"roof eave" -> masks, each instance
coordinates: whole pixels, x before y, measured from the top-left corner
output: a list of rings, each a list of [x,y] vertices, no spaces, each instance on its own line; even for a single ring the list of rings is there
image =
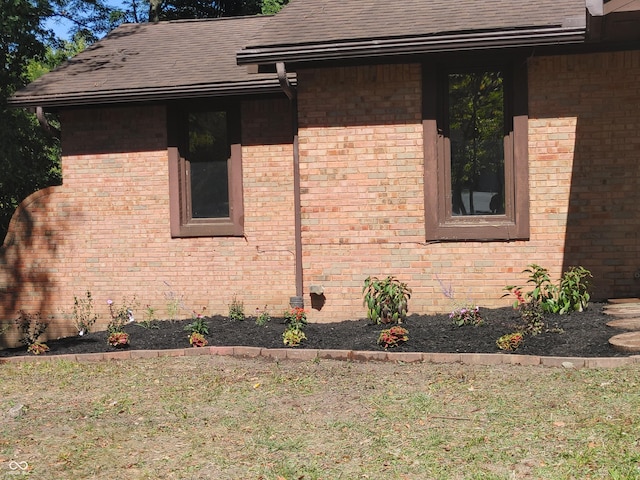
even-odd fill
[[[120,104],[208,97],[224,97],[238,95],[252,95],[282,93],[277,79],[266,79],[242,82],[202,85],[193,85],[169,87],[121,90],[86,92],[73,92],[62,94],[13,96],[8,99],[8,104],[13,107],[37,107],[54,108],[84,106],[103,104]]]
[[[278,62],[296,62],[296,63],[406,55],[503,48],[574,44],[584,42],[586,37],[586,26],[554,27],[455,34],[381,39],[374,39],[346,42],[332,42],[303,45],[287,45],[267,47],[248,47],[237,53],[237,65],[253,64],[266,65]]]

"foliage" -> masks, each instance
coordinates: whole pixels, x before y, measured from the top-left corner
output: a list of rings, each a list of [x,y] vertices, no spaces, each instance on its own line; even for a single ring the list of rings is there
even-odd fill
[[[283,341],[284,345],[291,347],[295,347],[300,345],[302,341],[307,339],[306,335],[301,328],[292,327],[294,328],[288,328],[284,331],[283,336]]]
[[[459,327],[464,325],[468,325],[479,326],[484,322],[479,311],[479,306],[468,306],[452,311],[449,316],[452,321],[455,325]]]
[[[406,283],[401,282],[393,276],[388,276],[385,280],[380,280],[376,277],[369,276],[365,280],[363,289],[364,299],[364,303],[367,308],[367,318],[376,324],[385,323],[391,323],[396,322],[401,324],[406,317],[408,309],[408,301],[411,295],[411,290]]]
[[[131,300],[123,299],[121,306],[116,308],[113,301],[109,299],[107,302],[109,308],[111,319],[107,327],[107,333],[116,333],[123,332],[124,325],[134,321],[133,311],[132,306],[136,304],[135,297]]]
[[[303,308],[299,307],[295,307],[285,312],[284,317],[285,322],[288,326],[288,328],[295,328],[302,329],[307,323],[307,316],[306,312]]]
[[[208,343],[203,334],[195,332],[194,332],[189,335],[189,343],[194,347],[203,347],[207,345]]]
[[[204,318],[203,314],[197,314],[193,311],[193,321],[189,324],[185,326],[184,330],[189,332],[192,334],[208,335],[209,331],[208,325]],[[207,308],[203,308],[204,311]]]
[[[530,317],[539,320],[546,313],[566,314],[572,311],[581,311],[587,307],[590,297],[588,291],[589,285],[588,278],[592,277],[591,273],[583,267],[570,267],[562,276],[556,285],[550,278],[547,269],[535,264],[531,264],[522,272],[529,274],[528,284],[532,286],[532,290],[522,293],[522,287],[516,286],[505,286],[505,290],[516,296],[514,307],[519,309]]]
[[[518,349],[522,345],[524,341],[524,333],[520,332],[515,332],[513,333],[504,335],[497,339],[496,344],[500,350],[514,351]]]
[[[144,319],[137,324],[140,326],[147,329],[159,329],[159,325],[152,323],[155,319],[155,309],[149,305],[147,305],[144,314]]]
[[[244,303],[238,299],[235,295],[229,305],[229,318],[236,321],[243,321],[245,318],[244,307]]]
[[[382,330],[379,336],[377,343],[385,349],[396,347],[405,342],[409,340],[407,329],[399,326],[395,326],[388,329]]]
[[[85,294],[85,298],[79,298],[74,295],[74,300],[73,315],[76,328],[80,335],[89,334],[90,330],[97,320],[97,315],[94,311],[93,306],[93,301],[91,293],[88,289]]]
[[[274,14],[280,11],[288,2],[288,0],[262,0],[261,12],[263,15],[267,15]]]
[[[49,351],[49,347],[44,343],[36,342],[28,346],[27,351],[27,352],[32,354],[34,355],[38,355],[43,354]]]
[[[261,326],[265,326],[271,319],[271,317],[269,313],[266,304],[262,311],[261,312],[259,308],[256,309],[256,322],[255,320],[256,325]]]
[[[20,337],[20,342],[27,347],[33,344],[37,343],[38,339],[46,330],[48,326],[47,322],[42,321],[40,313],[30,314],[22,310],[18,310],[18,318],[14,320],[15,324],[19,331]]]
[[[283,334],[284,345],[293,347],[298,346],[303,340],[307,339],[306,335],[303,331],[303,329],[307,324],[307,314],[303,307],[294,307],[284,313],[284,318],[286,326],[285,332]]]
[[[107,340],[108,344],[114,347],[119,348],[126,347],[129,343],[129,336],[127,333],[120,331],[115,331],[110,333]]]
[[[558,297],[557,306],[558,304],[558,313],[562,314],[572,311],[577,311],[581,312],[587,308],[590,299],[590,295],[588,291],[590,286],[588,279],[593,277],[590,271],[581,266],[576,267],[571,267],[564,273],[559,282]]]

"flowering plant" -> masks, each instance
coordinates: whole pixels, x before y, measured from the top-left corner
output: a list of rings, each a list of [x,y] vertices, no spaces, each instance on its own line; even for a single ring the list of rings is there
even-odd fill
[[[32,354],[37,355],[45,353],[49,351],[49,347],[45,344],[44,343],[36,342],[28,346],[27,351]]]
[[[479,306],[473,307],[465,307],[452,311],[449,317],[455,325],[459,327],[465,325],[469,325],[478,326],[482,324],[483,320],[479,312]]]
[[[301,329],[307,322],[306,311],[300,307],[292,308],[284,314],[285,323],[289,325],[290,328],[294,328]]]
[[[126,347],[129,343],[129,335],[124,332],[114,332],[109,335],[107,342],[112,346],[118,348]]]
[[[524,341],[524,334],[520,332],[516,332],[504,335],[499,338],[496,342],[498,348],[502,350],[513,351],[517,350],[521,346]]]
[[[193,321],[189,324],[184,327],[184,330],[190,332],[190,334],[196,333],[201,335],[205,335],[209,333],[208,325],[204,318],[204,314],[199,314],[193,311],[192,316]],[[206,310],[205,306],[202,311]]]
[[[193,332],[189,336],[189,343],[194,347],[203,347],[207,345],[208,343],[204,336],[202,334]]]
[[[388,329],[383,330],[380,334],[377,343],[385,349],[389,348],[396,347],[402,343],[406,342],[409,338],[407,329],[399,326],[395,326]]]

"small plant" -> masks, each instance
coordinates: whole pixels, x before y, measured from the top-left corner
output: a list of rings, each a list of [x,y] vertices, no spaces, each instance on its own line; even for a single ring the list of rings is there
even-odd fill
[[[108,298],[107,303],[111,318],[107,328],[108,333],[122,332],[126,323],[131,323],[135,321],[132,308],[129,307],[126,299],[123,299],[123,304],[119,307],[115,307],[114,302]]]
[[[229,306],[229,318],[235,321],[242,321],[245,319],[244,306],[243,302],[238,300],[235,294]]]
[[[588,291],[590,286],[588,279],[593,277],[590,271],[581,266],[577,267],[570,267],[563,275],[559,282],[558,307],[558,313],[563,314],[573,311],[577,311],[581,312],[587,308],[590,298]]]
[[[256,322],[255,320],[256,325],[261,326],[265,326],[271,319],[271,317],[267,309],[267,308],[266,304],[262,311],[261,312],[259,308],[256,308]]]
[[[377,343],[385,349],[396,347],[405,342],[409,340],[408,334],[408,330],[399,326],[395,326],[388,329],[383,330],[380,334]]]
[[[209,331],[208,325],[204,318],[204,314],[198,314],[194,311],[192,314],[192,322],[184,327],[184,330],[190,332],[190,334],[194,334],[207,335]],[[203,313],[205,309],[206,311],[206,307],[203,307]]]
[[[406,319],[408,308],[408,301],[410,298],[411,290],[406,283],[401,282],[394,277],[390,276],[383,280],[371,276],[365,279],[363,288],[364,304],[367,308],[367,318],[375,324],[401,323]]]
[[[289,328],[295,328],[300,329],[304,328],[307,324],[307,315],[305,309],[301,307],[294,307],[284,313],[284,319]]]
[[[182,300],[182,296],[175,293],[172,289],[171,285],[165,281],[164,283],[170,290],[164,294],[164,295],[167,300],[167,314],[171,322],[175,321],[181,309],[185,308]]]
[[[88,289],[85,294],[85,298],[79,298],[74,295],[74,305],[72,314],[74,318],[76,328],[80,336],[90,333],[90,330],[96,322],[98,318],[93,309],[93,301],[91,293]]]
[[[196,332],[189,334],[189,343],[194,347],[203,347],[207,345],[208,343],[204,336],[200,333],[194,333]]]
[[[513,351],[517,350],[524,342],[524,333],[520,332],[516,332],[504,335],[497,339],[496,344],[500,350]]]
[[[43,354],[49,351],[49,347],[45,344],[43,343],[37,342],[28,346],[27,351],[27,352],[32,354],[37,355]]]
[[[459,327],[466,325],[479,326],[483,324],[483,320],[480,314],[478,306],[472,307],[465,307],[452,311],[449,317],[454,324]]]
[[[116,348],[121,348],[126,347],[129,343],[129,336],[126,332],[118,331],[110,333],[107,340],[108,344]]]
[[[144,319],[137,324],[140,326],[147,329],[159,329],[158,325],[153,323],[155,320],[155,309],[149,305],[147,305],[144,314]]]
[[[287,328],[283,334],[283,341],[285,346],[296,347],[300,345],[302,341],[307,339],[306,335],[301,328]]]
[[[28,347],[34,344],[38,343],[38,338],[46,331],[48,324],[42,321],[41,318],[40,313],[30,314],[22,310],[18,310],[18,318],[14,321],[20,333],[20,342],[24,345]]]

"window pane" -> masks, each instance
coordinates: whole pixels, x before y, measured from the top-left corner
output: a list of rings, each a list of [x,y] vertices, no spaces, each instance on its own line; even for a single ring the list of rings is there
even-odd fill
[[[498,71],[454,73],[448,75],[449,119],[449,135],[451,147],[451,206],[453,216],[501,214],[505,214],[504,201],[504,95],[503,74]]]
[[[224,218],[229,216],[228,165],[227,161],[230,156],[230,149],[227,134],[227,123],[226,112],[197,112],[189,114],[189,158],[190,170],[192,218]]]

